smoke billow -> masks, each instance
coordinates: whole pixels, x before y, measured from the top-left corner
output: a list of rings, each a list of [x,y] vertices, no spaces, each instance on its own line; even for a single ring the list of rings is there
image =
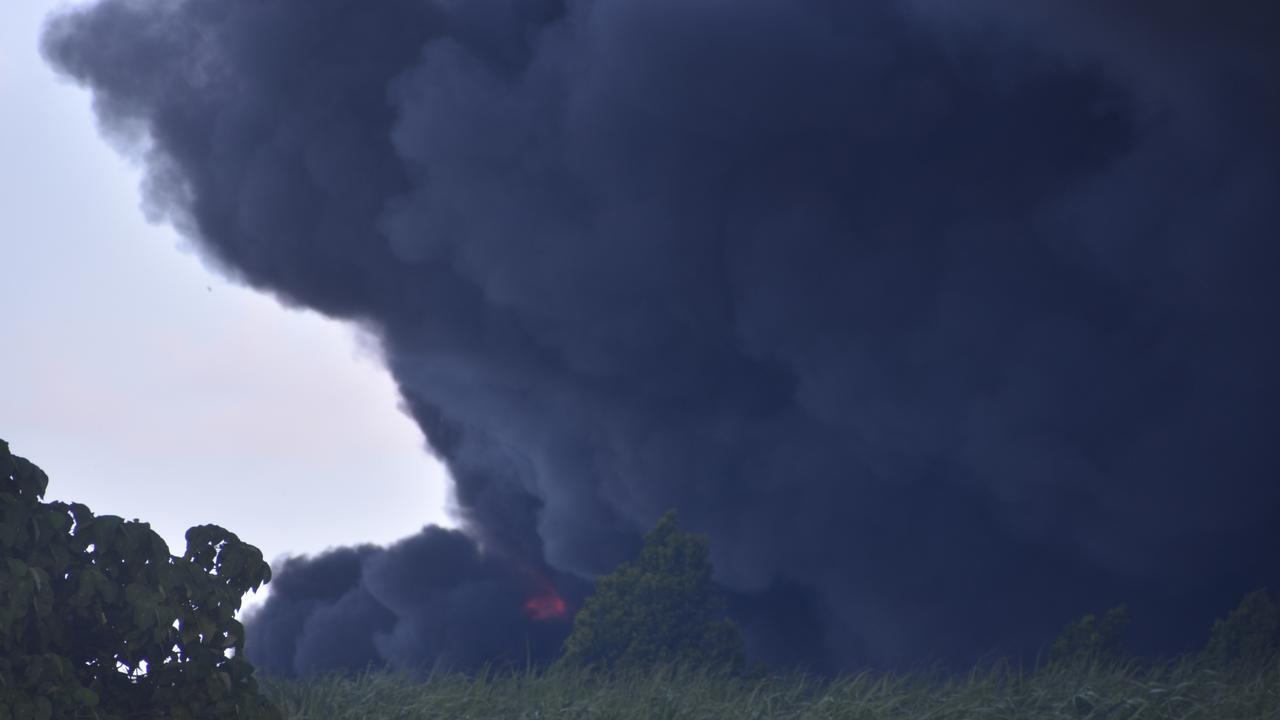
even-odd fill
[[[460,532],[430,527],[385,549],[369,546],[333,550],[313,559],[292,558],[285,561],[272,582],[270,599],[249,621],[254,647],[249,651],[253,661],[266,670],[288,675],[363,668],[388,664],[425,670],[434,667],[474,668],[486,663],[522,665],[530,658],[555,654],[570,624],[562,591],[573,590],[580,599],[583,583],[571,577],[540,573],[480,552],[473,540]]]
[[[1244,591],[1280,579],[1272,554],[1280,527],[1278,444],[1280,157],[1280,13],[1254,2],[1017,2],[689,0],[104,0],[53,19],[43,42],[52,63],[92,89],[103,127],[145,158],[150,208],[194,238],[213,263],[254,287],[376,331],[409,411],[452,471],[465,533],[430,528],[390,548],[345,549],[280,567],[267,606],[251,620],[251,658],[272,672],[552,656],[589,579],[630,556],[644,531],[669,506],[710,539],[716,571],[756,658],[822,670],[1035,650],[1076,615],[1129,601],[1140,651],[1182,650]]]

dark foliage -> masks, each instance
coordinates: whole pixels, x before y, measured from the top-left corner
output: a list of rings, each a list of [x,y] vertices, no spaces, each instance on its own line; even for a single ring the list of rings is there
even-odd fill
[[[724,617],[725,604],[712,583],[707,538],[680,531],[675,510],[664,515],[645,539],[639,558],[598,579],[595,591],[575,617],[573,631],[565,643],[564,663],[612,669],[675,665],[740,670],[744,662],[743,640],[737,625]]]
[[[1246,595],[1235,609],[1224,619],[1215,620],[1210,639],[1204,651],[1205,658],[1214,664],[1225,665],[1240,663],[1253,665],[1273,658],[1280,647],[1280,608],[1265,589],[1260,589]]]
[[[93,717],[99,720],[134,718],[273,720],[280,714],[259,692],[252,666],[243,658],[244,628],[234,618],[244,593],[270,580],[270,570],[258,550],[219,526],[203,525],[188,529],[186,554],[172,557],[164,540],[145,523],[108,515],[95,516],[83,503],[42,502],[49,479],[33,462],[10,454],[7,443],[0,441],[0,720],[48,720],[52,718]]]
[[[1123,633],[1131,620],[1126,606],[1122,604],[1107,611],[1100,621],[1093,613],[1084,615],[1081,619],[1066,626],[1050,647],[1050,663],[1063,663],[1119,660],[1125,655],[1121,641]]]

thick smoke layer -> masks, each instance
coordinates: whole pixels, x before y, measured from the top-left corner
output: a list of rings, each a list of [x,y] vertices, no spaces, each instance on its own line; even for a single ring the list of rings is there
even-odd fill
[[[1168,1],[706,0],[105,0],[55,19],[44,40],[52,63],[92,89],[103,127],[146,160],[150,207],[194,238],[214,263],[252,286],[378,332],[409,411],[452,470],[467,535],[430,528],[392,548],[344,550],[280,567],[267,607],[251,622],[251,657],[271,671],[300,673],[372,662],[474,664],[489,658],[551,655],[568,622],[543,612],[548,582],[575,606],[583,583],[634,553],[640,535],[669,506],[710,539],[716,570],[756,657],[823,670],[1037,650],[1069,619],[1127,600],[1135,615],[1139,651],[1187,649],[1247,589],[1280,580],[1272,551],[1280,541],[1278,313],[1280,210],[1280,14],[1265,3]]]
[[[411,669],[474,668],[486,663],[522,667],[530,658],[545,658],[556,653],[570,624],[558,586],[582,594],[582,582],[570,577],[541,574],[479,552],[473,540],[459,532],[430,527],[385,549],[369,546],[335,549],[316,558],[290,558],[277,570],[268,603],[250,619],[251,660],[265,670],[286,675],[361,669],[388,664]]]

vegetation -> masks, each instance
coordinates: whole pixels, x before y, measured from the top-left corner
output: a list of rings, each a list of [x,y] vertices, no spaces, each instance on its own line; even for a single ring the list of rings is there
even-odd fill
[[[1067,626],[1055,642],[1048,663],[1028,671],[1005,662],[975,669],[966,675],[867,673],[825,680],[798,675],[745,677],[740,674],[686,665],[632,666],[606,673],[562,662],[544,672],[531,668],[524,673],[434,674],[426,678],[385,671],[350,677],[332,675],[300,680],[264,680],[264,691],[282,710],[285,720],[509,718],[524,720],[743,720],[1256,720],[1280,718],[1280,653],[1242,652],[1228,665],[1209,652],[1148,665],[1123,654],[1120,640],[1128,621],[1128,611],[1120,605],[1098,618],[1090,614]],[[1209,647],[1263,648],[1274,606],[1252,592],[1228,619],[1215,624],[1214,638]]]
[[[1100,663],[1072,666],[1060,665],[1029,673],[998,665],[958,678],[864,674],[825,682],[799,676],[769,677],[749,681],[724,674],[659,670],[602,675],[561,665],[547,672],[494,676],[436,675],[423,681],[382,671],[353,678],[333,676],[291,681],[264,680],[264,690],[290,720],[389,719],[440,720],[474,719],[557,720],[965,720],[1260,720],[1280,717],[1280,665],[1238,666],[1226,673],[1186,660],[1143,670],[1133,663]]]
[[[1127,607],[1122,604],[1110,609],[1099,622],[1094,614],[1086,614],[1080,620],[1066,626],[1050,648],[1049,662],[1056,664],[1073,664],[1116,661],[1123,659],[1125,655],[1122,645],[1122,635],[1130,620]]]
[[[145,523],[108,515],[95,516],[85,504],[42,501],[49,481],[44,472],[24,458],[11,455],[7,443],[0,441],[0,720],[174,718],[266,720],[280,716],[260,693],[250,665],[242,656],[245,629],[233,617],[245,592],[266,583],[271,573],[258,550],[217,525],[197,526],[186,532],[187,548],[183,557],[172,557],[164,540]]]
[[[562,664],[607,670],[652,668],[663,664],[741,670],[744,664],[743,641],[737,626],[724,617],[724,603],[712,584],[707,538],[680,531],[675,510],[664,515],[645,539],[639,558],[598,579],[595,591],[575,617],[572,633],[566,641]]]
[[[42,501],[49,478],[0,440],[0,720],[175,718],[268,720],[512,718],[522,720],[609,718],[626,719],[941,720],[981,719],[1030,720],[1241,720],[1280,717],[1280,608],[1264,590],[1249,594],[1231,614],[1215,623],[1209,643],[1201,654],[1148,666],[1123,655],[1120,639],[1129,619],[1124,606],[1069,624],[1053,644],[1047,665],[1027,671],[1004,662],[962,675],[865,673],[825,681],[799,676],[743,675],[743,641],[714,590],[706,538],[681,531],[674,511],[665,515],[647,537],[638,559],[599,579],[595,592],[578,614],[562,660],[549,668],[506,673],[412,675],[387,671],[300,679],[256,678],[242,655],[244,628],[233,617],[245,592],[267,582],[271,574],[259,551],[216,525],[189,529],[186,553],[176,558],[146,523],[93,515],[85,505]]]
[[[1280,646],[1280,608],[1265,590],[1257,590],[1245,596],[1237,608],[1232,611],[1227,618],[1215,621],[1210,638],[1204,652],[1206,661],[1222,666],[1232,665],[1237,663],[1256,664],[1274,656]]]

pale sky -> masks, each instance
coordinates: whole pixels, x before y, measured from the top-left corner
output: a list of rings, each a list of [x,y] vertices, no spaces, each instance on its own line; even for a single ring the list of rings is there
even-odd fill
[[[374,342],[352,327],[290,308],[214,274],[170,227],[149,225],[140,207],[138,167],[111,150],[96,132],[87,92],[57,77],[38,55],[41,19],[60,3],[49,0],[5,0],[0,6],[0,356],[0,437],[51,475],[48,500],[83,501],[95,511],[148,521],[180,555],[186,528],[203,522],[222,525],[263,550],[267,559],[359,542],[388,543],[433,522],[453,526],[446,514],[448,477],[426,450],[419,429],[400,411],[393,381],[378,360]]]

